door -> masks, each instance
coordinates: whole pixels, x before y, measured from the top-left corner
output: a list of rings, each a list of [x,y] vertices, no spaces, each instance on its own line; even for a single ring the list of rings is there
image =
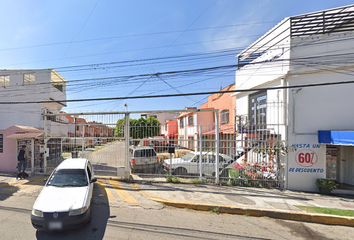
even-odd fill
[[[340,179],[341,183],[350,184],[350,185],[354,185],[354,147],[341,146],[341,154]]]

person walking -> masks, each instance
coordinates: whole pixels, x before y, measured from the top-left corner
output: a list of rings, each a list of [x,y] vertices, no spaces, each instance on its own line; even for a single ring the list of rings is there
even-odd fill
[[[22,168],[22,172],[24,173],[26,168],[26,145],[23,145],[21,149],[18,154],[18,170],[19,174],[21,172],[21,168]]]

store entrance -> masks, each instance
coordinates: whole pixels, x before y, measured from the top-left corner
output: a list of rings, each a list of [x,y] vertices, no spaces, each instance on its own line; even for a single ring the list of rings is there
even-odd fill
[[[340,158],[338,159],[339,165],[339,177],[338,179],[340,183],[347,185],[352,185],[354,188],[354,147],[350,146],[340,146],[340,155],[339,153]]]

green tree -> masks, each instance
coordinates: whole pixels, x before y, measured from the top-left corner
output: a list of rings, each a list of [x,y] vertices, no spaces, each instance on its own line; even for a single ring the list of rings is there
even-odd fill
[[[150,117],[147,119],[142,117],[138,119],[131,119],[129,120],[130,126],[130,138],[135,139],[139,139],[156,136],[160,135],[160,127],[161,123],[155,118],[154,117]],[[124,129],[125,119],[119,119],[116,126],[115,137],[124,137]]]

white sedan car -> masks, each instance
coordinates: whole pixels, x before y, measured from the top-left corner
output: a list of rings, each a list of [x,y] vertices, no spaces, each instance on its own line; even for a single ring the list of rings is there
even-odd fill
[[[200,173],[200,165],[199,161],[200,157],[200,152],[190,152],[181,158],[172,158],[172,166],[170,163],[171,160],[169,159],[164,160],[164,166],[167,171],[171,168],[174,175],[198,174]],[[202,152],[202,173],[207,175],[211,175],[215,176],[216,162],[216,154],[212,152]],[[221,169],[232,162],[232,158],[230,156],[223,154],[219,154],[219,169]]]
[[[31,216],[31,220],[33,227],[39,230],[61,230],[79,227],[91,221],[91,201],[93,193],[93,184],[96,180],[93,176],[93,171],[91,163],[86,159],[73,158],[65,160],[53,171],[35,202],[33,208]]]

